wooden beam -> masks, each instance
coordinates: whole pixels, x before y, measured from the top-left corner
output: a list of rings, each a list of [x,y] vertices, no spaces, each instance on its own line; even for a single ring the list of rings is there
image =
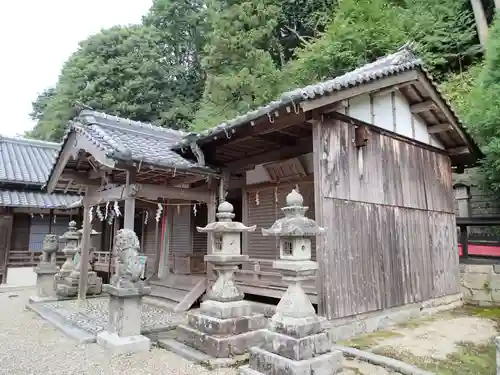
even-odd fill
[[[100,181],[95,179],[91,179],[87,173],[88,172],[80,172],[64,171],[61,175],[59,179],[59,180],[70,181],[74,182],[75,184],[82,185],[86,185],[99,186],[101,185]]]
[[[253,128],[253,133],[259,135],[270,133],[284,129],[294,125],[302,123],[306,120],[305,114],[302,110],[297,114],[293,113],[287,116],[279,117],[276,118],[271,115],[268,121],[257,123]]]
[[[465,143],[473,150],[473,145],[469,143],[469,139],[460,128],[457,122],[456,122],[454,114],[451,111],[448,106],[425,75],[424,73],[418,72],[419,82],[423,89],[428,93],[432,100],[436,103],[438,107],[445,115],[448,120],[453,125],[453,129],[457,132]]]
[[[250,156],[227,164],[227,168],[232,171],[236,171],[253,169],[254,166],[260,164],[273,161],[287,159],[312,152],[312,142],[310,138],[306,138],[298,141],[296,146],[290,146]]]
[[[410,106],[410,112],[414,114],[419,113],[426,111],[427,111],[436,107],[436,105],[433,100],[429,100],[422,102],[411,105]]]
[[[369,83],[363,84],[350,88],[342,90],[320,98],[303,102],[300,105],[305,112],[313,109],[322,107],[332,103],[339,102],[343,100],[382,89],[383,88],[417,80],[418,75],[415,69],[407,72],[376,80]]]
[[[394,86],[381,89],[372,93],[371,95],[374,97],[381,96],[400,90],[400,89],[410,85],[414,83],[412,82],[406,82]]]
[[[91,245],[91,239],[90,235],[91,233],[90,208],[91,204],[88,197],[84,197],[83,200],[83,208],[84,206],[82,222],[83,220],[83,230],[81,242],[80,272],[80,276],[78,290],[78,297],[79,305],[83,307],[85,303],[88,281],[89,257],[89,252]]]
[[[75,155],[75,151],[76,133],[70,133],[63,149],[60,153],[58,160],[47,184],[47,191],[52,194],[56,188],[56,187],[66,165],[72,156]]]
[[[126,187],[128,196],[125,200],[124,215],[124,228],[127,229],[134,230],[135,206],[135,199],[134,195],[133,186],[136,181],[136,169],[126,171]]]
[[[458,147],[454,148],[446,149],[447,153],[450,155],[462,155],[471,153],[471,152],[468,147]]]
[[[453,129],[453,126],[449,123],[439,123],[441,124],[431,125],[428,128],[428,132],[431,134],[433,134],[445,132]]]

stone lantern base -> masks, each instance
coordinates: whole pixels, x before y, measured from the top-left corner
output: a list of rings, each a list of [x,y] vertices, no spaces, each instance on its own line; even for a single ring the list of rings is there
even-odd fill
[[[68,276],[63,279],[56,280],[56,287],[57,295],[64,297],[73,297],[77,296],[80,277],[80,275],[78,272],[77,276]],[[87,295],[91,295],[100,294],[102,291],[102,278],[98,277],[96,271],[88,271]]]
[[[52,300],[56,300],[56,295],[54,281],[54,277],[59,271],[59,267],[51,263],[40,263],[40,265],[35,268],[35,273],[37,274],[36,285],[36,296],[29,297],[29,302],[32,303],[45,301]]]
[[[188,313],[188,325],[178,325],[176,340],[207,355],[214,358],[228,358],[241,355],[247,353],[249,347],[259,344],[261,338],[258,331],[266,326],[267,321],[263,314],[253,314],[251,302],[245,301],[221,302],[209,300],[201,303],[200,312],[194,312]]]
[[[142,297],[150,293],[151,288],[144,286],[138,289],[131,289],[121,288],[110,285],[104,285],[104,291],[109,294],[109,316],[108,329],[98,334],[97,339],[97,343],[116,354],[132,353],[144,351],[149,351],[151,344],[150,339],[141,335],[141,323]]]

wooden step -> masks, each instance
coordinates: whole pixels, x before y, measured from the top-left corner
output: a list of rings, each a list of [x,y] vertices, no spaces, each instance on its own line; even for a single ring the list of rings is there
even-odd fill
[[[200,276],[198,275],[169,275],[167,278],[148,281],[150,285],[186,291],[191,291],[199,282],[205,278],[205,275]]]
[[[172,301],[174,301],[178,303],[181,302],[188,293],[187,291],[160,286],[152,286],[152,290],[150,295],[153,297],[162,298]]]

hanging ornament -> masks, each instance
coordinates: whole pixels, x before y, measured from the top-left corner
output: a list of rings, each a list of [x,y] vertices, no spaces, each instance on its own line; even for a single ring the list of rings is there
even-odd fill
[[[117,201],[114,201],[114,205],[113,207],[116,217],[120,217],[121,215],[120,209]]]
[[[31,218],[34,218],[34,214],[32,212],[31,214]]]
[[[54,224],[56,224],[56,221],[57,215],[54,214],[53,221]]]
[[[115,215],[114,211],[110,211],[107,219],[108,223],[108,225],[112,225]]]
[[[163,208],[162,204],[160,203],[158,203],[158,207],[156,213],[156,217],[155,215],[156,222],[159,222],[162,214]]]
[[[148,210],[145,210],[144,217],[144,224],[147,225],[148,223],[148,218],[149,214]]]
[[[259,191],[257,191],[255,195],[255,202],[258,207],[260,204]]]
[[[105,219],[109,218],[108,217],[109,206],[110,202],[108,200],[105,207]]]
[[[197,205],[196,202],[193,206],[193,213],[196,218],[197,212]]]
[[[89,217],[89,221],[92,222],[93,220],[93,212],[94,208],[92,205],[89,210],[89,214],[88,212]]]
[[[45,218],[44,217],[44,215],[42,212],[40,215],[41,219]]]
[[[296,183],[295,188],[296,192],[299,193],[300,193],[299,185],[297,184]]]
[[[275,201],[277,204],[279,200],[278,197],[278,190],[277,185],[274,190],[274,195]]]
[[[177,212],[180,216],[181,210],[181,209],[180,205],[177,205]]]
[[[97,206],[96,210],[96,214],[97,216],[101,222],[104,221],[104,217],[102,211],[101,211],[99,206]]]

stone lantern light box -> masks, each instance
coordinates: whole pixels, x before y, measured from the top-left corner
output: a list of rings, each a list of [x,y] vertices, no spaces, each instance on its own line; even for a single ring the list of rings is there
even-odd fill
[[[284,213],[285,217],[277,220],[270,229],[262,229],[263,236],[274,236],[279,237],[280,259],[285,260],[311,260],[311,238],[319,234],[323,233],[324,229],[318,226],[314,220],[305,217],[308,207],[303,207],[303,197],[294,189],[286,198],[286,206],[281,209]]]

